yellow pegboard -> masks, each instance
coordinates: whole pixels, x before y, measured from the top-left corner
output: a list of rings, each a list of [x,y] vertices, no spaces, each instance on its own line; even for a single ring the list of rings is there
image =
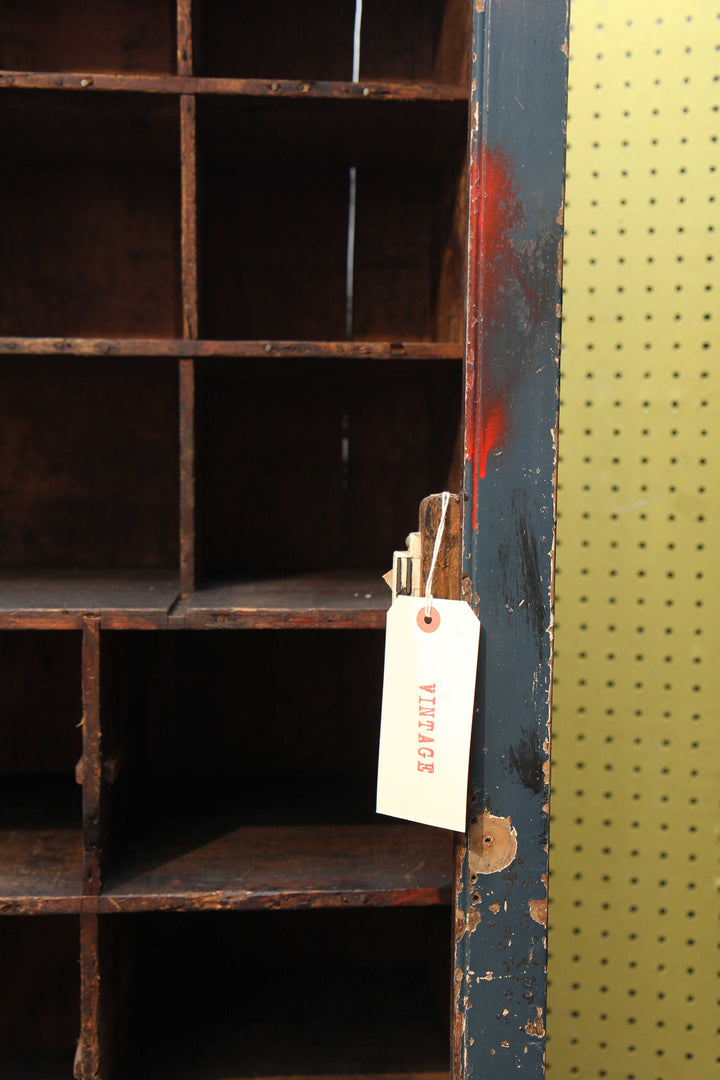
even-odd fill
[[[705,1080],[718,1074],[718,796],[720,660],[718,505],[717,308],[720,262],[718,247],[718,105],[720,101],[720,7],[700,0],[675,6],[640,0],[572,0],[560,468],[552,817],[548,1058],[549,1076],[641,1080]]]

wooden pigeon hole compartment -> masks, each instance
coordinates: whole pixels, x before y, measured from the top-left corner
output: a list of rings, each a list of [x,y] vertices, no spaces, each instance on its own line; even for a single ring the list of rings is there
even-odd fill
[[[0,936],[0,1074],[15,1080],[307,1075],[447,1075],[449,1067],[452,837],[441,831],[375,817],[373,791],[385,616],[391,596],[381,577],[417,520],[418,503],[431,491],[460,487],[470,4],[451,0],[386,5],[365,0],[358,48],[355,4],[316,0],[300,8],[134,0],[32,0],[2,6],[0,114],[5,255],[0,273],[0,671]]]

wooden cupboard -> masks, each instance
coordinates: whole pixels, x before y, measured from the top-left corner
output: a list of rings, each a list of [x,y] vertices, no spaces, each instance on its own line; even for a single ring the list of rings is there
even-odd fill
[[[477,519],[479,460],[472,454],[477,266],[494,267],[501,244],[478,214],[478,44],[488,38],[487,15],[466,0],[264,3],[6,0],[0,9],[0,101],[2,244],[0,279],[0,773],[0,903],[2,947],[0,1061],[9,1080],[149,1078],[308,1075],[440,1076],[472,1073],[459,1025],[469,1000],[450,988],[466,905],[462,839],[440,830],[376,817],[373,796],[388,589],[381,579],[430,491],[466,491],[465,546],[448,550],[447,596],[480,587],[470,559]],[[536,278],[546,271],[547,253],[530,267]],[[551,282],[539,303],[558,302]]]

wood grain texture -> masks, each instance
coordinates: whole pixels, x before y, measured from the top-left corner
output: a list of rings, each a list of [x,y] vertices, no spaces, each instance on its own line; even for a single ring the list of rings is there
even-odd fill
[[[81,792],[71,776],[34,776],[20,775],[15,777],[3,776],[0,803],[0,914],[75,913],[80,912],[83,875]]]
[[[189,629],[224,628],[310,628],[363,629],[384,628],[386,614],[392,595],[379,575],[371,572],[353,571],[327,571],[243,580],[229,578],[215,584],[211,580],[197,589],[184,606],[185,624]]]
[[[198,253],[197,230],[197,193],[196,106],[194,94],[183,94],[180,98],[181,192],[181,241],[183,321],[183,338],[195,339],[198,335]]]
[[[193,74],[193,35],[192,0],[177,0],[177,71],[180,76],[188,76]]]
[[[76,1080],[101,1080],[101,982],[99,928],[99,920],[97,914],[84,914],[80,921],[80,974],[81,982],[80,1037],[75,1074]]]
[[[387,825],[245,826],[211,812],[203,819],[169,821],[150,829],[125,855],[109,875],[100,900],[100,911],[205,910],[319,907],[422,905],[448,903],[452,868],[452,839],[446,832],[413,825]]]
[[[100,618],[95,615],[86,615],[83,619],[82,644],[83,755],[82,770],[83,832],[83,895],[96,896],[100,891],[102,869],[103,825],[102,816],[103,808],[102,745],[100,718]]]
[[[361,82],[339,81],[310,81],[303,79],[270,79],[192,77],[188,75],[128,75],[91,73],[0,71],[0,88],[51,89],[83,92],[87,94],[112,91],[145,94],[179,95],[184,94],[286,98],[325,98],[341,100],[410,101],[467,101],[468,92],[465,86],[452,83],[412,82],[387,82],[366,79]]]
[[[80,629],[85,612],[99,615],[104,628],[123,627],[151,628],[165,625],[167,613],[179,594],[177,576],[167,571],[129,570],[96,572],[89,571],[29,569],[5,570],[0,574],[0,628],[16,628],[24,626],[29,628]]]
[[[432,596],[444,599],[461,599],[460,581],[462,558],[462,526],[464,506],[464,496],[452,492],[447,507],[445,521],[432,577]],[[432,563],[434,547],[442,515],[442,494],[434,494],[424,499],[420,505],[419,520],[422,547],[421,570],[422,589],[424,592]]]
[[[272,359],[284,358],[301,360],[325,357],[351,362],[370,359],[391,361],[395,359],[450,360],[463,359],[463,346],[457,342],[395,341],[325,341],[231,340],[118,339],[15,337],[0,337],[0,355],[86,356],[99,357],[221,357],[243,359],[263,358]]]
[[[180,589],[182,598],[188,598],[195,588],[195,436],[195,381],[194,364],[191,359],[182,359],[179,366],[180,394]]]

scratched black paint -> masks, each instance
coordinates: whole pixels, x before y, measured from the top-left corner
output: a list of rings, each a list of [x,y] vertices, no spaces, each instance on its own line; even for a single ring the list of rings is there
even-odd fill
[[[530,729],[525,729],[524,733],[516,743],[509,748],[509,764],[525,787],[534,794],[539,795],[544,791],[545,785],[543,766],[545,759],[538,731]]]

